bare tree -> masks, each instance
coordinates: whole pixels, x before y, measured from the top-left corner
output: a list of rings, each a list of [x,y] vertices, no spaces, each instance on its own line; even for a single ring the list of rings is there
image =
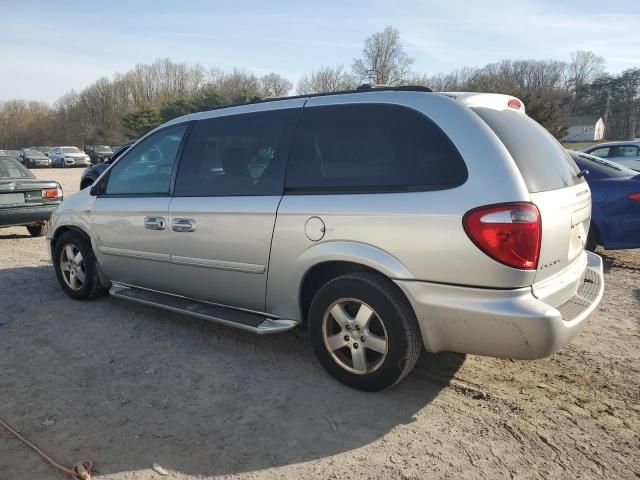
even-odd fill
[[[605,70],[605,62],[604,58],[597,55],[591,51],[579,50],[571,54],[571,61],[568,66],[567,78],[569,87],[574,93],[581,87],[592,82],[603,74]]]
[[[276,73],[272,72],[263,76],[259,79],[261,95],[268,97],[279,97],[287,95],[293,87],[293,83]]]
[[[354,74],[360,81],[369,79],[372,83],[379,84],[394,85],[401,84],[410,75],[410,68],[415,60],[407,55],[400,41],[399,31],[388,25],[383,31],[376,33],[366,39],[361,59],[354,59],[352,69]]]
[[[242,97],[250,97],[259,95],[260,87],[258,79],[254,74],[246,70],[246,69],[234,68],[232,72],[224,75],[221,80],[218,87],[221,93],[225,96],[231,99]]]
[[[298,82],[296,89],[297,93],[302,94],[309,94],[354,89],[358,84],[357,80],[351,75],[345,72],[342,64],[335,67],[322,66],[319,70],[303,76]]]

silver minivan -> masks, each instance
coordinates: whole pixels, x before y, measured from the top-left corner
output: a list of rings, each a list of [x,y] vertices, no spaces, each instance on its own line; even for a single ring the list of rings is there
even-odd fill
[[[498,94],[434,93],[422,87],[368,88],[355,91],[269,100],[188,115],[166,123],[141,139],[103,173],[93,186],[67,198],[53,216],[48,235],[53,263],[62,289],[72,298],[84,300],[109,292],[113,296],[175,311],[258,333],[280,332],[305,325],[319,361],[333,377],[354,388],[374,392],[394,385],[412,370],[423,348],[429,352],[450,351],[519,359],[534,359],[550,355],[578,334],[600,301],[604,289],[601,257],[584,250],[591,216],[591,194],[584,177],[559,143],[528,115],[519,99]]]

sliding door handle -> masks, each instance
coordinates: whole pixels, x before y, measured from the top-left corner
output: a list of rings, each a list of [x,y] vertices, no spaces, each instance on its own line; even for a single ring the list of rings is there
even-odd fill
[[[180,232],[192,232],[196,230],[196,222],[194,219],[184,218],[174,218],[171,223],[173,231]]]
[[[165,217],[144,217],[144,228],[151,230],[165,230]]]

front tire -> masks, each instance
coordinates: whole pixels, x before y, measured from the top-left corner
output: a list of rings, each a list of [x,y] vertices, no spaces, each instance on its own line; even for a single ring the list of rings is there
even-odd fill
[[[421,352],[422,340],[415,315],[407,300],[392,282],[381,275],[365,272],[359,272],[338,277],[325,284],[316,294],[311,304],[308,321],[311,340],[317,358],[330,375],[339,381],[355,389],[372,392],[388,388],[398,383],[413,369]]]
[[[53,259],[56,275],[63,290],[69,297],[78,300],[89,300],[106,294],[106,288],[100,281],[96,260],[89,242],[76,231],[67,231],[62,234],[55,244]]]

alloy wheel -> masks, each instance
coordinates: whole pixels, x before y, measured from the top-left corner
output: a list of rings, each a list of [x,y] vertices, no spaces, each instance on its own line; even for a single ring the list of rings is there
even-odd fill
[[[80,290],[84,285],[86,277],[86,273],[85,262],[81,252],[76,245],[69,243],[63,247],[60,256],[60,267],[63,278],[68,287],[75,291]]]
[[[327,308],[322,321],[322,333],[325,346],[335,362],[347,371],[357,374],[368,374],[378,369],[385,359],[388,351],[388,336],[383,322],[374,310],[367,304],[359,300],[351,298],[344,298],[336,301]]]

